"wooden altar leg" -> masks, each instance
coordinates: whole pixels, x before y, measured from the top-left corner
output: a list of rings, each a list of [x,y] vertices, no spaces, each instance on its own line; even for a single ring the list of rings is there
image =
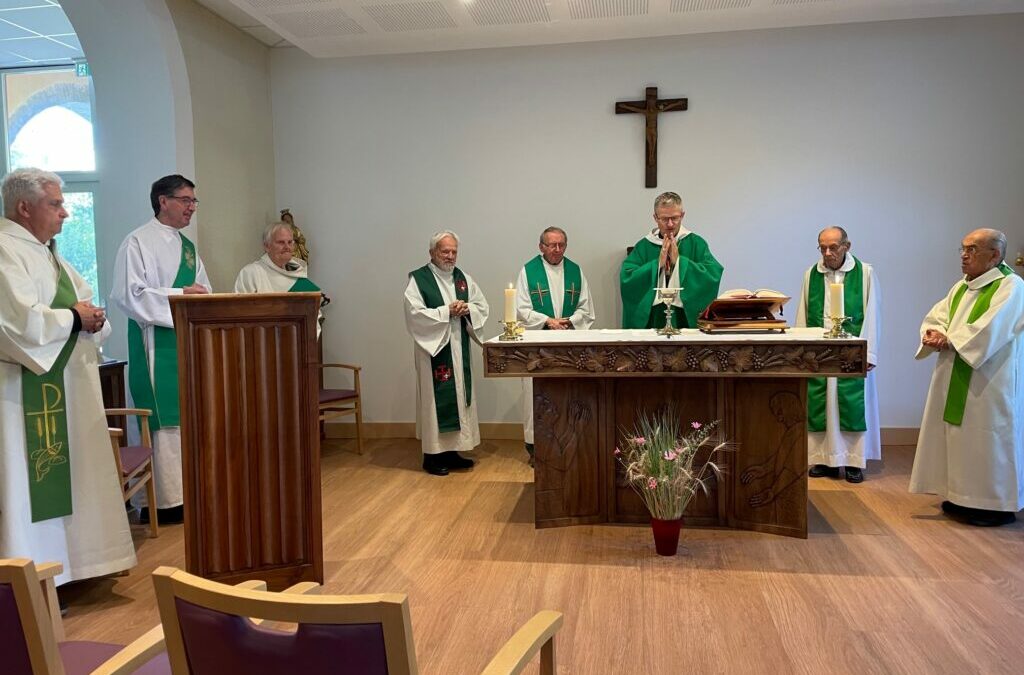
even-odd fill
[[[591,523],[608,522],[605,489],[607,458],[602,456],[601,449],[607,445],[604,441],[604,417],[600,400],[603,388],[600,379],[566,378],[535,378],[533,382],[534,400],[535,458],[535,525],[539,528]]]
[[[737,445],[736,453],[730,459],[726,495],[727,522],[732,527],[802,538],[807,538],[807,474],[806,379],[761,378],[733,380],[727,388],[726,401],[729,436]]]

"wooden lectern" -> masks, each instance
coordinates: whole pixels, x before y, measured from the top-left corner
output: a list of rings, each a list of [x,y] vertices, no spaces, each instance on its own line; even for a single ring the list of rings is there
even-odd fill
[[[178,295],[170,298],[177,339],[185,520],[186,568],[190,573],[227,583],[257,578],[266,580],[271,589],[278,590],[300,581],[323,581],[318,403],[317,315],[320,293]]]

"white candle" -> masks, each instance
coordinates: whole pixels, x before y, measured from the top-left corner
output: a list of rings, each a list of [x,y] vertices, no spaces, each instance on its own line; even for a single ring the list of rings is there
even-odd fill
[[[845,316],[844,305],[844,285],[841,283],[829,283],[829,289],[830,311],[829,316],[833,318],[841,317]]]
[[[516,291],[511,282],[505,290],[504,321],[508,323],[516,321],[515,301]]]

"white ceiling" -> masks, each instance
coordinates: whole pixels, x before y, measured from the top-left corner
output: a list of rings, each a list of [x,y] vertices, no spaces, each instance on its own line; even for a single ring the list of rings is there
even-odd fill
[[[766,28],[937,17],[1024,12],[1024,0],[196,0],[273,48],[294,45],[315,57],[327,57],[420,52],[565,43]]]
[[[0,0],[0,68],[60,64],[69,64],[74,59],[83,57],[82,49],[72,26],[57,0]]]

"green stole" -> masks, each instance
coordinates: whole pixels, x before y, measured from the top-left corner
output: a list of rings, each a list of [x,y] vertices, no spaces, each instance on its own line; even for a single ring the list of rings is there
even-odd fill
[[[679,257],[678,262],[680,283],[684,288],[681,295],[684,307],[673,310],[680,327],[696,326],[698,317],[718,295],[723,267],[713,256],[705,240],[693,232],[678,240]],[[654,288],[658,283],[658,265],[661,247],[644,238],[638,242],[622,264],[620,272],[620,287],[623,306],[622,322],[623,328],[653,328],[660,317],[664,317],[664,308],[661,304],[652,310],[655,292]]]
[[[861,432],[866,431],[865,404],[865,378],[837,378],[837,393],[841,431]],[[851,317],[850,326],[852,335],[860,336],[864,322],[863,267],[861,261],[851,255],[854,261],[854,268],[844,275],[844,312]],[[826,431],[827,378],[813,378],[808,380],[808,430],[814,432]],[[823,327],[825,285],[825,275],[817,270],[816,266],[810,269],[806,309],[807,327]]]
[[[431,357],[431,368],[434,386],[435,409],[440,433],[456,431],[461,429],[457,399],[456,384],[450,340],[437,355]],[[410,272],[410,276],[414,279],[426,308],[436,308],[447,305],[434,275],[428,265]],[[469,337],[467,327],[467,317],[460,319],[464,391],[467,408],[472,404],[472,382]],[[468,285],[464,275],[457,266],[453,272],[453,277],[457,299],[468,302]]]
[[[974,370],[966,363],[960,355],[956,354],[949,382],[943,418],[947,423],[960,426],[964,415],[969,385]],[[988,310],[992,299],[1005,277],[1013,272],[1003,263],[998,267],[1003,276],[983,287],[968,316],[967,324],[972,324]],[[951,322],[968,287],[967,283],[962,283],[955,293],[951,301],[949,316]]]
[[[64,383],[64,370],[77,341],[78,333],[71,333],[50,370],[39,376],[23,367],[21,376],[31,513],[31,522],[37,522],[72,514],[72,498],[69,438],[66,414],[66,399]],[[58,263],[59,273],[56,295],[50,305],[51,309],[70,309],[78,300],[74,287],[64,267]]]
[[[562,262],[563,268],[564,295],[560,317],[555,317],[546,270],[542,257],[538,255],[528,262],[525,266],[530,297],[534,310],[553,318],[566,318],[571,316],[577,308],[582,288],[582,277],[580,267],[568,258],[563,258]]]
[[[180,427],[177,342],[174,328],[153,325],[154,347],[153,378],[150,378],[149,359],[143,339],[143,329],[136,321],[128,319],[129,385],[134,407],[152,410],[149,420],[150,429],[154,431],[164,427]],[[196,282],[197,260],[193,243],[186,237],[178,233],[181,240],[181,258],[176,277],[171,286],[175,288],[183,288]]]
[[[307,278],[298,278],[289,289],[288,292],[316,292],[321,290],[320,287]]]

